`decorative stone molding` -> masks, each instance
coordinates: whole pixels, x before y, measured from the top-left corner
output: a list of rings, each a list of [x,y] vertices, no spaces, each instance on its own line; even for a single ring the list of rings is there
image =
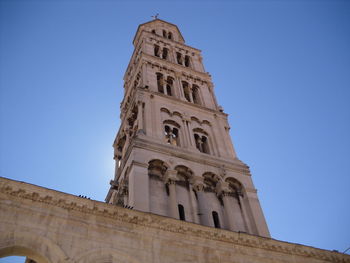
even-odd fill
[[[164,182],[167,184],[175,184],[178,180],[177,176],[177,172],[176,170],[172,170],[168,169],[165,174],[164,178]]]
[[[338,263],[350,263],[350,256],[344,254],[291,243],[284,242],[272,239],[241,233],[212,228],[151,214],[131,210],[93,200],[84,199],[68,194],[44,188],[37,186],[0,177],[0,202],[6,202],[6,200],[10,200],[15,203],[20,203],[26,200],[30,200],[34,203],[44,203],[51,206],[61,208],[69,211],[73,210],[92,215],[108,218],[129,224],[133,224],[169,232],[188,235],[195,237],[206,239],[232,243],[232,245],[255,248],[277,252],[284,254],[315,258],[320,260]]]

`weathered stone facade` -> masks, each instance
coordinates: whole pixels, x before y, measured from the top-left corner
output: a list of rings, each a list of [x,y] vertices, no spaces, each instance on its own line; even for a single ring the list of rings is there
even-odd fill
[[[157,215],[128,209],[113,205],[87,199],[21,182],[0,178],[0,257],[11,255],[22,255],[30,257],[38,263],[131,263],[147,262],[158,263],[188,262],[209,263],[250,263],[254,262],[273,263],[297,263],[350,262],[350,256],[338,253],[247,234],[208,227]]]
[[[177,26],[161,20],[157,19],[139,26],[133,42],[135,49],[124,77],[124,99],[121,104],[121,125],[114,144],[116,164],[116,174],[106,199],[108,203],[131,207],[137,210],[171,217],[208,226],[249,233],[266,237],[270,236],[250,173],[248,166],[238,160],[230,137],[227,116],[217,102],[211,77],[204,69],[200,50],[187,46]]]

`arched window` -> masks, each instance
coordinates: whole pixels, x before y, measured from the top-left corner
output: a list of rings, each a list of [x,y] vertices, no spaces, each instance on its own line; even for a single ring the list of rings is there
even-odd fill
[[[152,33],[155,34],[156,34],[156,32],[153,28]]]
[[[174,79],[172,77],[168,76],[167,78],[166,87],[166,91],[168,96],[172,96],[172,94]]]
[[[163,37],[167,37],[167,34],[165,30],[163,30]]]
[[[165,137],[166,143],[169,144],[177,146],[179,146],[179,132],[178,128],[173,127],[170,125],[165,125],[164,127]]]
[[[158,45],[154,45],[154,55],[158,57],[160,57],[160,47]]]
[[[178,203],[179,218],[179,219],[184,221],[186,220],[185,217],[185,211],[183,205],[179,204]]]
[[[185,65],[186,67],[190,67],[190,58],[187,54],[185,57]]]
[[[192,88],[192,92],[193,102],[196,104],[201,105],[200,97],[199,92],[199,87],[195,85],[193,85]]]
[[[215,210],[214,212],[213,210],[212,215],[215,228],[221,228],[218,214]]]
[[[167,48],[163,48],[162,54],[162,58],[165,59],[169,58],[168,57],[168,49]]]
[[[159,73],[156,73],[157,78],[157,82],[158,92],[164,93],[164,81],[163,74]]]
[[[168,39],[173,39],[172,34],[171,32],[168,32]]]
[[[182,58],[182,54],[178,52],[176,52],[176,56],[177,62],[178,64],[182,65],[183,61]]]
[[[190,92],[189,85],[187,82],[183,81],[182,82],[182,83],[184,94],[185,97],[188,102],[191,102]]]
[[[196,147],[200,152],[208,154],[210,153],[209,148],[208,142],[208,138],[204,135],[203,135],[196,133],[195,132],[194,137],[196,145]]]

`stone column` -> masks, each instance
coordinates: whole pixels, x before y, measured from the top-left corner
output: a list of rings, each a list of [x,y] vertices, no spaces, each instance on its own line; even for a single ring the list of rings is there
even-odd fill
[[[190,147],[194,149],[196,149],[196,145],[192,130],[192,127],[190,118],[189,118],[186,120],[188,125],[187,131],[190,139]]]
[[[189,91],[190,99],[191,103],[194,103],[193,94],[193,90],[191,86],[190,88],[189,86]],[[188,85],[190,86],[190,84]]]
[[[193,184],[193,188],[196,192],[198,200],[198,206],[200,223],[203,225],[207,226],[211,226],[211,224],[209,222],[207,207],[204,190],[204,185],[203,178],[199,177],[198,177],[194,179]]]
[[[231,203],[230,201],[231,195],[229,192],[223,192],[221,195],[223,200],[225,213],[226,217],[226,221],[228,225],[229,230],[234,231],[238,231],[234,224],[234,215]]]
[[[230,201],[232,201],[230,199],[232,194],[230,192],[229,186],[227,182],[219,181],[217,184],[216,188],[216,192],[218,196],[221,196],[224,204],[225,219],[227,224],[228,224],[227,228],[232,231],[238,231],[238,230],[235,226],[234,218],[234,214],[232,205]]]
[[[198,207],[196,203],[196,198],[194,192],[194,190],[191,183],[189,185],[189,189],[190,199],[192,210],[193,222],[199,224],[200,224],[199,212]]]
[[[148,86],[149,86],[147,74],[148,74],[147,69],[147,62],[143,62],[142,65],[142,85],[143,87]]]
[[[177,200],[176,191],[177,171],[175,170],[167,170],[165,177],[165,183],[168,185],[169,189],[169,216],[173,218],[179,219],[178,207]]]
[[[181,79],[181,73],[176,73],[176,76],[175,81],[177,82],[178,90],[177,88],[178,94],[178,98],[180,98],[182,100],[186,100],[184,95]]]
[[[182,138],[184,139],[182,145],[183,146],[186,148],[188,148],[190,146],[190,142],[188,137],[188,133],[186,124],[186,120],[184,119],[182,119],[182,131],[181,129]]]
[[[138,131],[136,132],[140,133],[140,132],[144,134],[145,134],[144,123],[144,115],[143,104],[145,104],[141,101],[138,101],[138,118],[137,116],[138,122]]]
[[[250,221],[246,210],[244,201],[243,199],[243,195],[240,193],[238,193],[239,202],[241,206],[243,217],[243,218],[245,225],[246,231],[249,233],[251,233],[250,225]]]

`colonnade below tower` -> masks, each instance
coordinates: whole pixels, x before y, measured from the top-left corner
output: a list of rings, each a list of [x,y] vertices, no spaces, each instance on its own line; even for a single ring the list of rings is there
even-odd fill
[[[237,172],[232,171],[230,167],[215,167],[208,165],[209,157],[207,163],[199,164],[194,162],[188,158],[182,160],[176,156],[170,156],[166,154],[157,154],[157,158],[153,159],[148,153],[151,149],[146,147],[142,149],[137,145],[147,143],[141,139],[135,139],[133,149],[130,154],[134,157],[123,168],[122,175],[119,180],[110,182],[116,190],[110,192],[108,199],[109,203],[132,208],[141,211],[148,212],[207,226],[265,236],[270,236],[253,186],[248,180],[245,187],[237,178]],[[175,147],[171,145],[167,147]]]

